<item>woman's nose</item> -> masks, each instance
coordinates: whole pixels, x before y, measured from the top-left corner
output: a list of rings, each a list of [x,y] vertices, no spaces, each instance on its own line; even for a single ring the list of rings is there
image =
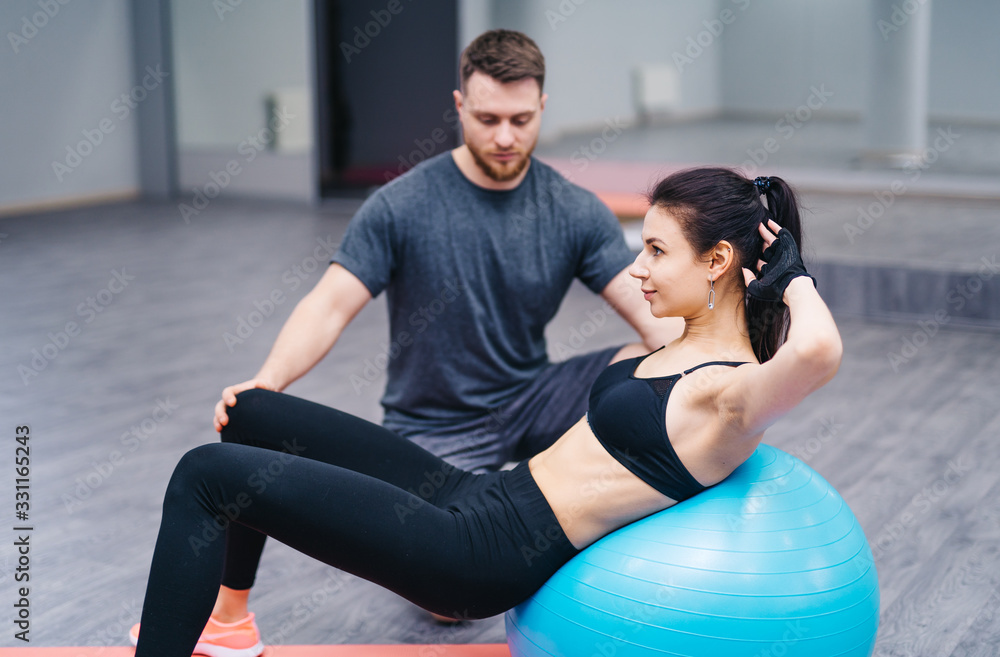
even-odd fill
[[[639,279],[645,279],[648,275],[648,270],[639,262],[642,257],[641,252],[629,267],[627,272],[633,277]]]

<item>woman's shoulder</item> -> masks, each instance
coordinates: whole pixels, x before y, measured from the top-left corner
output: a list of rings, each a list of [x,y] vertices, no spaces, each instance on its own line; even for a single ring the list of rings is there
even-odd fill
[[[758,361],[752,351],[744,350],[714,350],[710,351],[687,348],[674,342],[637,359],[636,376],[651,377],[663,377],[675,375],[683,377],[697,373],[717,375],[729,369],[749,365],[757,365]]]

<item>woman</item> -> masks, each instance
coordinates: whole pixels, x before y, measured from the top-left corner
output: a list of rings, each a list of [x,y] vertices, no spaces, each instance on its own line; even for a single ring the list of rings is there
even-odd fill
[[[311,402],[263,390],[244,391],[230,413],[246,414],[233,426],[254,427],[248,436],[223,430],[223,443],[197,447],[181,458],[168,487],[143,610],[136,655],[190,655],[194,649],[218,657],[253,657],[264,649],[247,602],[266,534],[327,563],[380,584],[435,613],[458,618],[481,618],[499,613],[526,599],[573,555],[612,530],[688,498],[725,478],[754,451],[767,427],[834,376],[843,350],[836,326],[799,257],[800,221],[794,192],[780,178],[747,179],[725,168],[681,171],[661,181],[652,192],[642,234],[643,248],[631,268],[655,317],[682,316],[686,324],[683,336],[649,355],[609,365],[592,387],[588,413],[550,448],[507,472],[477,475],[461,471],[381,427]]]

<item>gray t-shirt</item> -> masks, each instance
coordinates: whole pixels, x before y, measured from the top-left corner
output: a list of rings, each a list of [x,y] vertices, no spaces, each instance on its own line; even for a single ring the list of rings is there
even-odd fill
[[[557,310],[575,276],[597,294],[633,260],[616,217],[595,195],[573,184],[549,166],[532,157],[526,177],[515,190],[491,191],[472,184],[459,170],[449,151],[422,163],[376,191],[356,213],[332,262],[339,263],[362,281],[374,297],[385,289],[389,307],[388,380],[382,402],[387,420],[398,425],[432,428],[485,415],[504,404],[548,365],[544,329]]]

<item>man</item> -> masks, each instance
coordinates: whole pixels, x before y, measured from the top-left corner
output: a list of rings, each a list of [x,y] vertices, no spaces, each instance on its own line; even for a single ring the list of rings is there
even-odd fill
[[[524,459],[546,448],[585,413],[590,384],[611,361],[649,352],[679,335],[679,323],[654,318],[627,268],[633,261],[616,218],[594,195],[566,181],[558,172],[532,157],[547,97],[543,92],[544,58],[533,41],[522,33],[498,29],[479,36],[461,55],[461,89],[453,92],[465,144],[422,163],[374,193],[357,212],[327,272],[289,317],[264,365],[254,378],[225,389],[214,416],[217,431],[228,422],[226,409],[236,403],[236,394],[251,387],[280,391],[307,372],[324,357],[351,319],[374,297],[386,290],[390,319],[390,341],[400,346],[389,362],[383,424],[458,466],[477,471],[496,470],[508,461]],[[549,364],[543,333],[575,276],[604,298],[639,334],[643,342],[582,355],[557,364]]]

